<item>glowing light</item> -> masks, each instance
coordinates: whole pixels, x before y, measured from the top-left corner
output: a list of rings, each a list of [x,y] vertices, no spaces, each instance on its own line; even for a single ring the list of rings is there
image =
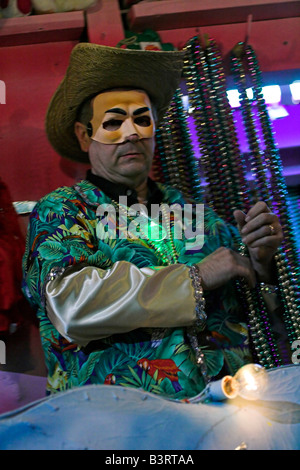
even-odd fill
[[[230,106],[234,108],[238,107],[241,105],[240,102],[240,94],[237,89],[227,90],[227,95],[229,102]]]
[[[281,90],[279,85],[269,85],[271,86],[266,86],[262,88],[264,100],[265,100],[266,104],[271,104],[280,103],[281,99]]]
[[[262,88],[263,96],[266,104],[270,104],[279,103],[281,100],[281,90],[279,85],[269,85],[271,86],[266,86]],[[234,108],[240,106],[240,94],[237,89],[227,90],[227,95],[230,105]],[[253,100],[254,96],[252,88],[246,88],[246,94],[249,100]]]
[[[183,95],[182,97],[182,101],[183,107],[185,111],[189,112],[189,99],[187,95]]]
[[[289,116],[289,114],[285,107],[281,105],[278,104],[268,105],[268,113],[271,120],[274,120],[282,118]]]
[[[230,106],[234,108],[238,107],[241,105],[240,100],[240,94],[238,90],[236,89],[231,89],[226,92],[227,94],[227,96]],[[246,90],[246,94],[249,100],[253,100],[253,92],[252,88],[247,88]]]
[[[253,96],[254,97],[252,88],[247,88],[246,90],[246,94],[249,100],[253,100]]]
[[[251,400],[255,400],[261,398],[266,387],[267,381],[267,373],[265,369],[261,366],[256,364],[249,364],[239,369],[233,378],[233,380],[237,382],[236,388],[238,389],[238,395],[244,398]]]
[[[292,97],[292,101],[294,104],[298,104],[300,101],[300,80],[296,80],[291,84],[289,86]]]
[[[261,366],[257,364],[247,364],[238,370],[234,376],[225,376],[220,380],[210,382],[204,390],[204,391],[195,397],[189,400],[191,402],[204,402],[208,400],[217,401],[221,401],[235,398],[239,396],[249,400],[256,400],[262,398],[268,382],[268,378],[266,370]]]
[[[267,105],[279,105],[281,102],[281,95],[282,97],[281,88],[279,85],[270,85],[262,87],[262,93],[264,100]],[[228,102],[232,108],[237,108],[241,106],[241,95],[237,89],[230,89],[226,91]],[[292,97],[292,101],[296,104],[300,102],[300,80],[298,80],[289,85],[291,91]],[[282,117],[288,116],[286,109],[279,107],[273,111],[271,118],[276,119]],[[195,109],[190,106],[189,101],[187,96],[183,96],[182,99],[184,109],[189,113],[192,113]],[[246,91],[247,98],[255,104],[254,97],[253,88],[247,88]]]

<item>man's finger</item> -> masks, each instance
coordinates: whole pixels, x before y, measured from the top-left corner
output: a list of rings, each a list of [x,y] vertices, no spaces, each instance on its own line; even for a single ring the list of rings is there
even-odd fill
[[[246,214],[240,210],[235,210],[233,214],[237,224],[239,231],[241,231],[246,222],[245,223]]]
[[[264,201],[259,201],[250,209],[246,215],[246,222],[247,222],[257,216],[261,213],[267,213],[271,212],[270,209]]]

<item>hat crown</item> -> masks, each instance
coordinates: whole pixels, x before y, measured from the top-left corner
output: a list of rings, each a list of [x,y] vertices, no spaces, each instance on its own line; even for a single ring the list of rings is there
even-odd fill
[[[176,51],[149,51],[122,49],[87,43],[79,43],[72,51],[68,68],[65,77],[53,96],[48,109],[46,120],[46,128],[49,140],[52,145],[62,156],[79,161],[88,161],[88,156],[80,148],[74,133],[74,125],[80,108],[85,100],[102,92],[116,88],[132,88],[145,90],[157,111],[158,120],[161,120],[180,82],[184,53]]]

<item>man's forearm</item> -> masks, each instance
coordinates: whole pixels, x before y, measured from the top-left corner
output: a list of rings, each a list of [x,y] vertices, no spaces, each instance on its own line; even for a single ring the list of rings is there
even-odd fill
[[[46,287],[46,308],[49,319],[60,333],[69,340],[83,346],[91,341],[119,333],[124,333],[142,327],[175,327],[191,325],[195,320],[195,306],[194,293],[189,273],[189,268],[184,265],[174,265],[157,270],[149,268],[140,269],[128,262],[119,261],[108,271],[88,266],[78,271],[66,270],[64,274],[49,282]]]

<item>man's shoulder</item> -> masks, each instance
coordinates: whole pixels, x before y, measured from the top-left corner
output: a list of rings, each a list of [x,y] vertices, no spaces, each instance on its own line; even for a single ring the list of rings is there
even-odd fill
[[[71,195],[76,193],[76,192],[73,186],[61,186],[43,196],[40,200],[40,202],[49,200],[50,199],[54,199],[69,198],[70,196]]]
[[[35,207],[35,212],[38,213],[48,211],[58,214],[66,213],[70,212],[74,213],[80,210],[85,213],[89,208],[94,210],[102,200],[103,196],[100,190],[96,188],[93,184],[84,180],[82,180],[72,186],[61,186],[42,197],[37,203]]]
[[[94,187],[94,185],[85,180],[82,180],[71,186],[61,186],[43,196],[38,202],[42,204],[48,201],[59,200],[69,200],[76,199],[86,192],[92,190]]]
[[[37,210],[46,206],[56,204],[63,203],[72,200],[74,196],[75,198],[76,193],[73,187],[71,186],[61,186],[43,196],[38,200],[36,205],[35,208]]]

